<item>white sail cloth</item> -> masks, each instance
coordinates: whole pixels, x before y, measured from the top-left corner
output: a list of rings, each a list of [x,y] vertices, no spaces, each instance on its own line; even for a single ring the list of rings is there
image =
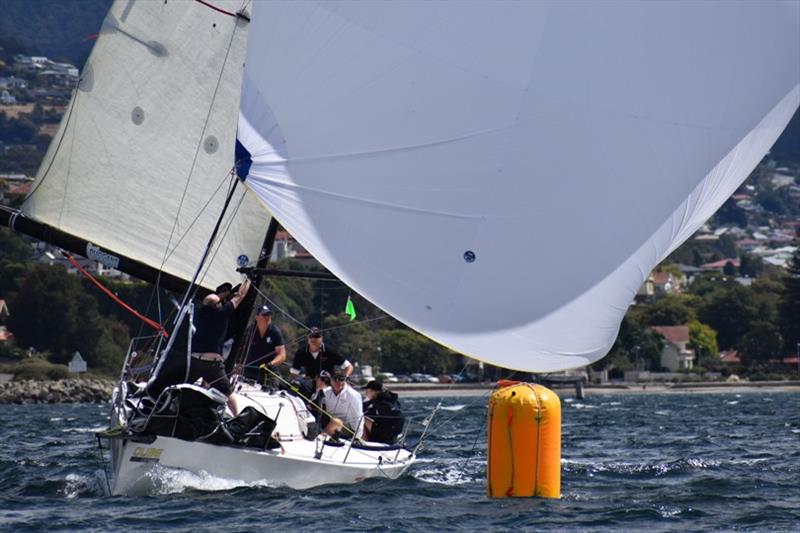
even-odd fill
[[[800,102],[800,10],[797,2],[358,2],[255,2],[245,70],[239,137],[254,159],[247,182],[287,229],[322,263],[363,295],[411,327],[459,352],[511,369],[551,371],[584,365],[603,357],[612,346],[625,311],[650,270],[701,225],[743,181],[780,134]]]
[[[191,279],[218,217],[231,179],[248,22],[195,2],[134,2],[116,1],[109,12],[63,121],[37,176],[34,191],[22,207],[26,215],[93,242],[115,254],[124,255],[187,280]],[[256,261],[270,217],[253,193],[240,186],[220,230],[220,236],[199,282],[209,288],[239,276],[235,271],[240,254]],[[215,6],[233,13],[242,5],[240,0],[215,0]]]

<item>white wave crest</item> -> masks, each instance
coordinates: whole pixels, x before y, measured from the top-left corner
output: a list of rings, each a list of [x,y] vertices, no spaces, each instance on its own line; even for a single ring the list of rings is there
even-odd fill
[[[160,465],[148,471],[137,487],[137,492],[143,492],[150,495],[163,495],[181,493],[188,491],[196,491],[213,492],[226,491],[242,487],[276,487],[277,485],[264,481],[248,482],[241,480],[223,478],[201,471],[196,473],[185,470],[166,467]]]
[[[450,460],[445,463],[440,460],[418,460],[411,473],[412,477],[420,481],[428,483],[447,485],[451,486],[472,483],[483,478],[484,474],[483,466],[486,462],[476,457],[468,461],[463,459],[455,460]]]

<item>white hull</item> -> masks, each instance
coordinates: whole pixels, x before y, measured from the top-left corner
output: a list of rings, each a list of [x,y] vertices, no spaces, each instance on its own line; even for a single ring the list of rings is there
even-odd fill
[[[299,429],[304,423],[304,406],[294,398],[249,389],[238,394],[239,407],[256,405],[269,416],[275,417],[278,406],[283,405],[274,436],[280,442],[281,448],[266,450],[209,444],[204,442],[194,442],[158,435],[152,443],[145,443],[123,438],[110,440],[112,473],[111,490],[114,495],[146,493],[153,486],[153,472],[160,467],[169,467],[251,484],[256,483],[302,489],[329,484],[351,484],[370,478],[397,478],[412,464],[415,458],[412,452],[404,449],[364,449],[352,446],[349,441],[337,446],[325,444],[326,436],[321,435],[312,440],[305,439]]]

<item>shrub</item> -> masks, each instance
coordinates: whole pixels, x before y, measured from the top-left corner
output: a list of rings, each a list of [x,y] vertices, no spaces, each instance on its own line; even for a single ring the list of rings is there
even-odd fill
[[[14,374],[14,381],[31,380],[41,380],[39,381],[66,379],[71,376],[67,367],[63,365],[54,364],[40,358],[29,358],[15,365],[8,365],[7,371]]]

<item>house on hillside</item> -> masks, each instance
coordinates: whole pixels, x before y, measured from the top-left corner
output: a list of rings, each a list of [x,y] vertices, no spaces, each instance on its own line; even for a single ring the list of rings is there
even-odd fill
[[[718,261],[703,264],[701,267],[704,270],[716,270],[722,272],[727,264],[731,263],[730,264],[738,270],[740,266],[740,260],[737,258],[726,258]]]
[[[687,325],[682,326],[655,326],[650,328],[662,335],[666,341],[662,350],[660,361],[661,366],[668,369],[673,372],[682,369],[692,369],[695,359],[695,352],[687,347],[690,341],[689,329]]]
[[[721,363],[736,365],[741,363],[741,359],[738,351],[734,350],[727,351],[720,351],[719,356]]]
[[[638,290],[635,296],[635,302],[637,303],[650,302],[654,299],[655,291],[652,275],[650,275],[643,283]]]
[[[669,272],[653,272],[651,275],[653,282],[655,293],[659,295],[673,294],[682,292],[684,286],[685,280]]]
[[[318,266],[318,263],[312,255],[285,230],[278,230],[276,234],[272,252],[272,260],[276,261],[285,258],[292,258],[308,266]]]
[[[8,90],[2,90],[0,93],[0,104],[5,105],[12,105],[16,104],[16,97],[10,94]]]

